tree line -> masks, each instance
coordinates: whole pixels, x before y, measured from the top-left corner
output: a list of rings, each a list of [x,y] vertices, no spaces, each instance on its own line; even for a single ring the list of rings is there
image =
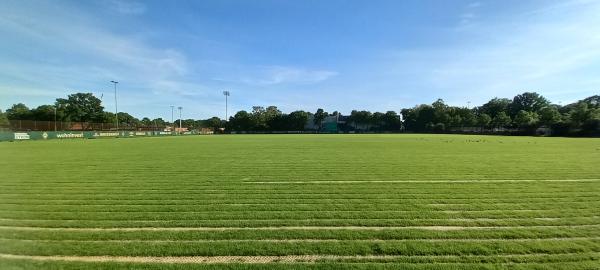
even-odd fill
[[[57,98],[53,105],[42,105],[34,108],[30,108],[22,103],[15,104],[4,112],[0,111],[0,126],[7,125],[9,120],[53,121],[66,122],[78,122],[107,123],[114,124],[116,121],[115,113],[104,110],[100,100],[91,93],[77,93],[66,96],[68,98]],[[172,125],[174,124],[161,118],[157,118],[151,119],[147,117],[139,119],[125,112],[118,112],[117,116],[120,125],[125,125],[135,127],[163,127]],[[217,117],[202,120],[186,119],[181,121],[183,127],[194,128],[213,126],[220,126],[221,119]],[[178,123],[179,118],[174,122]],[[220,124],[213,124],[218,121]]]
[[[216,130],[257,132],[323,130],[325,124],[334,125],[334,130],[345,131],[382,132],[397,132],[401,131],[434,133],[457,132],[466,132],[477,128],[479,132],[484,131],[496,132],[506,130],[521,134],[534,134],[538,128],[545,127],[555,135],[600,135],[600,95],[595,95],[564,106],[552,103],[544,97],[534,92],[526,92],[511,98],[494,98],[482,105],[471,108],[447,105],[441,98],[431,104],[423,104],[401,110],[399,115],[396,111],[372,112],[365,110],[354,110],[348,115],[343,116],[337,111],[329,113],[320,108],[315,113],[299,110],[288,113],[284,113],[275,106],[254,106],[251,111],[240,110],[226,121],[217,117],[200,120],[190,119],[181,119],[181,125],[190,129],[211,128]],[[43,105],[30,109],[24,103],[15,104],[4,113],[0,112],[0,125],[5,124],[10,120],[58,121],[69,122],[88,122],[115,123],[115,113],[105,111],[100,100],[90,93],[76,93],[64,98],[58,98],[53,105]],[[161,118],[151,119],[147,117],[139,119],[125,112],[118,112],[119,124],[135,126],[162,127],[179,123],[179,119],[171,123]]]
[[[482,105],[471,109],[463,107],[448,106],[441,99],[434,102],[430,105],[426,104],[416,106],[409,109],[403,109],[401,112],[404,117],[404,125],[407,130],[418,132],[447,132],[455,130],[462,131],[466,127],[479,127],[483,129],[499,130],[506,129],[523,134],[533,134],[539,127],[546,127],[555,135],[598,135],[600,130],[600,95],[595,95],[565,106],[553,104],[544,97],[534,92],[526,92],[516,96],[512,99],[502,98],[494,98]]]

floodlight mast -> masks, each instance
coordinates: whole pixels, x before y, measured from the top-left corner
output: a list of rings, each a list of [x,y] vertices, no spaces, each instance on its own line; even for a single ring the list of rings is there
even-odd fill
[[[55,105],[54,108],[54,130],[56,133],[57,129],[57,105]]]
[[[171,107],[171,113],[172,111],[171,117],[172,115],[171,120],[171,125],[173,126],[173,130],[175,125],[174,120],[174,107],[173,105],[169,106]]]
[[[116,128],[117,132],[119,132],[119,128],[118,111],[117,93],[117,86],[118,82],[113,80],[109,81],[114,84],[115,102],[115,118]]]
[[[181,107],[178,107],[179,113],[179,130],[181,133],[182,127],[182,111],[183,107],[179,106]]]
[[[225,117],[225,121],[228,121],[228,97],[230,96],[230,92],[228,91],[223,91],[223,94],[225,97],[226,104],[225,109],[226,114]]]

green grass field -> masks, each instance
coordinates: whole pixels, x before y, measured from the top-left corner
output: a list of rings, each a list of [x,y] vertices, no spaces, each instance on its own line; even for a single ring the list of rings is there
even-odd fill
[[[0,143],[0,269],[600,269],[600,139],[430,135],[232,135],[149,138],[13,142]]]

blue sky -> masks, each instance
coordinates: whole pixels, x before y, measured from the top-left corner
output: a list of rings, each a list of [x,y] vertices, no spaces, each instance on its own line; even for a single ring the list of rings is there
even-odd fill
[[[90,92],[103,97],[103,105],[110,111],[114,110],[111,80],[119,81],[119,110],[142,116],[170,118],[170,105],[184,106],[184,118],[224,117],[223,89],[231,91],[230,111],[250,110],[253,105],[275,105],[287,112],[299,109],[314,111],[318,108],[346,113],[353,109],[366,109],[374,111],[398,110],[441,98],[451,105],[478,105],[494,97],[511,97],[524,91],[537,91],[555,102],[568,103],[600,92],[600,1],[571,0],[557,1],[342,1],[338,0],[174,1],[46,1],[2,0],[0,6],[0,107],[4,110],[14,103],[23,102],[32,107],[53,102],[55,98],[75,92]]]

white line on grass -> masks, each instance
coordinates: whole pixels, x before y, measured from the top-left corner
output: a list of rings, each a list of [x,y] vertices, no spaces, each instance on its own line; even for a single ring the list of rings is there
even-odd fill
[[[265,263],[283,263],[306,262],[330,261],[345,260],[389,260],[406,258],[457,259],[468,257],[471,258],[487,258],[491,256],[479,255],[360,255],[352,256],[330,255],[298,255],[276,256],[184,256],[178,257],[120,256],[48,256],[26,255],[0,254],[0,258],[5,259],[20,259],[40,261],[62,261],[85,262],[111,262],[134,263],[169,263],[192,264],[233,263],[254,263],[258,264]],[[514,258],[549,257],[555,255],[577,255],[582,253],[560,253],[556,254],[534,253],[529,254],[494,254],[493,257]],[[586,253],[593,257],[600,254],[597,252]]]
[[[543,225],[521,226],[301,226],[245,227],[121,227],[99,228],[54,227],[11,226],[0,226],[0,229],[11,230],[49,231],[223,231],[246,230],[265,230],[269,231],[278,230],[399,230],[406,229],[429,230],[441,231],[462,230],[486,230],[536,228],[574,228],[599,227],[600,224],[586,224],[582,225]]]
[[[498,180],[347,180],[331,181],[327,180],[319,181],[247,181],[241,182],[247,184],[332,184],[355,183],[485,183],[508,182],[591,182],[600,181],[600,179],[500,179]]]
[[[185,240],[157,240],[135,239],[127,239],[121,240],[117,239],[99,240],[86,240],[64,239],[26,239],[0,238],[0,240],[7,241],[31,242],[44,243],[42,242],[80,243],[84,242],[103,243],[228,243],[251,242],[284,243],[296,243],[307,242],[311,243],[330,242],[415,242],[523,242],[546,241],[568,241],[591,240],[600,240],[600,237],[552,237],[550,238],[423,238],[401,239],[207,239]]]

